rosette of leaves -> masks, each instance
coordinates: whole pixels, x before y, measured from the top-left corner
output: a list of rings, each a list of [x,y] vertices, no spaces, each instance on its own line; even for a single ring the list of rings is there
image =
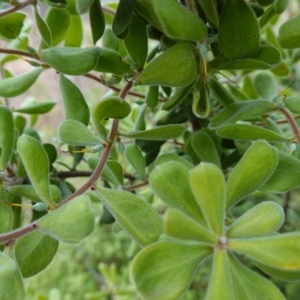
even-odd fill
[[[243,214],[233,219],[230,214],[230,208],[259,188],[270,178],[276,169],[278,162],[278,153],[274,148],[264,141],[256,141],[246,152],[243,157],[230,174],[227,181],[219,167],[214,164],[203,162],[194,168],[179,161],[168,161],[157,165],[150,175],[150,184],[155,194],[169,206],[164,216],[164,232],[169,238],[147,246],[141,250],[135,258],[131,267],[131,274],[138,291],[144,299],[179,299],[186,292],[202,262],[209,258],[212,263],[210,279],[205,298],[207,300],[230,299],[277,299],[285,299],[277,287],[270,281],[248,267],[246,259],[269,275],[282,280],[291,281],[300,280],[300,232],[279,234],[278,230],[284,222],[284,215],[282,207],[275,202],[267,201],[258,204]]]

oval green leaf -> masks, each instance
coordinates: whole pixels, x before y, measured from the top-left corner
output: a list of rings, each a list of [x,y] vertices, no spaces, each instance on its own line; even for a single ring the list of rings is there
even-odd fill
[[[50,184],[49,169],[49,160],[46,152],[44,148],[39,141],[32,137],[24,134],[17,140],[17,148],[25,168],[28,176],[32,184],[42,201],[51,206],[55,206],[51,194]]]
[[[47,46],[51,47],[52,41],[52,36],[49,27],[45,21],[44,21],[40,15],[38,6],[36,5],[35,4],[33,8],[34,10],[34,15],[37,27],[41,36],[42,36],[43,41],[47,44]]]
[[[156,128],[143,131],[136,131],[127,133],[119,132],[119,135],[122,136],[135,139],[146,140],[158,141],[162,141],[170,139],[174,139],[180,136],[185,132],[187,128],[185,126],[181,125],[167,125],[163,126],[160,126]]]
[[[44,69],[41,67],[37,67],[30,71],[20,75],[3,79],[0,82],[0,96],[5,97],[14,97],[19,95],[26,91],[36,80],[40,74]]]
[[[134,168],[140,175],[142,179],[145,179],[146,177],[146,163],[142,153],[139,147],[134,144],[132,144],[125,147],[125,156],[126,158]]]
[[[188,44],[182,43],[178,43],[151,61],[148,66],[144,69],[137,79],[137,84],[144,85],[161,85],[173,87],[183,87],[187,86],[193,82],[196,76],[196,64],[194,56],[191,48]]]
[[[42,50],[40,56],[41,60],[55,69],[60,72],[69,75],[83,75],[87,73],[93,69],[97,64],[100,53],[100,48],[95,46],[93,47],[89,47],[82,49],[73,47],[55,48],[51,48]]]
[[[21,30],[24,25],[24,21],[26,16],[26,14],[21,12],[16,12],[6,15],[2,16],[0,19],[0,35],[5,38],[8,39],[14,39],[20,34]]]
[[[194,276],[195,272],[202,260],[211,255],[212,250],[209,246],[202,244],[183,244],[171,242],[161,242],[149,246],[145,248],[136,255],[131,266],[131,274],[137,289],[144,299],[167,300],[172,300],[180,298],[187,290]]]
[[[91,207],[89,197],[85,195],[81,195],[73,199],[64,205],[47,214],[37,221],[38,227],[39,230],[49,235],[53,238],[67,243],[76,244],[80,242],[93,231],[94,227],[94,218]]]
[[[106,207],[118,222],[121,227],[142,247],[154,242],[157,241],[162,231],[162,226],[160,218],[158,214],[150,204],[141,198],[131,193],[123,191],[103,188],[96,184],[96,189],[98,196]]]
[[[248,239],[232,239],[228,240],[228,247],[229,249],[245,255],[252,259],[262,263],[268,266],[288,271],[295,271],[300,270],[300,261],[299,257],[300,245],[300,235],[297,231],[297,233],[290,233],[279,235]]]
[[[253,125],[247,124],[228,124],[221,127],[217,129],[216,133],[221,137],[229,139],[234,139],[247,141],[263,139],[269,142],[289,142],[294,138],[287,138],[276,133],[268,129]]]
[[[279,34],[278,39],[280,46],[285,49],[291,49],[300,48],[300,15],[288,20],[283,24],[281,26],[279,30]]]
[[[102,141],[91,132],[85,125],[78,121],[74,120],[67,120],[60,124],[58,131],[60,139],[65,143],[70,145],[77,146],[95,146],[103,143],[102,142]]]
[[[202,163],[190,171],[189,178],[190,186],[196,200],[201,209],[210,229],[219,236],[223,236],[224,226],[226,196],[226,192],[225,179],[222,172],[218,167],[213,164],[209,163]]]
[[[168,235],[175,238],[184,240],[206,242],[214,245],[218,243],[218,239],[216,235],[215,235],[200,223],[191,218],[177,209],[169,208],[164,215],[164,232]],[[180,224],[180,226],[177,225]]]
[[[276,110],[276,104],[268,101],[262,100],[249,100],[247,101],[242,101],[230,104],[216,114],[211,120],[209,125],[210,129],[216,129],[221,126],[229,123],[233,123],[237,121],[242,120],[258,117],[269,112]]]
[[[11,111],[7,106],[1,105],[0,106],[0,170],[3,171],[5,170],[10,158],[14,148],[15,133],[13,115]]]
[[[247,150],[244,154],[242,158],[238,163],[230,174],[227,183],[227,208],[229,208],[249,195],[253,192],[261,187],[271,176],[274,172],[276,168],[278,161],[278,155],[276,150],[270,145],[265,141],[261,140],[256,142],[251,146]]]
[[[207,29],[205,24],[197,15],[175,1],[171,0],[166,0],[162,1],[158,0],[154,0],[152,1],[154,9],[163,29],[164,33],[171,38],[178,40],[197,41],[203,41],[207,34]]]
[[[23,278],[27,278],[35,275],[40,272],[48,266],[57,252],[59,243],[58,241],[43,233],[38,231],[33,231],[28,234],[18,239],[14,247],[14,251],[15,257],[23,277]]]
[[[259,51],[260,45],[260,30],[257,19],[253,11],[245,1],[241,0],[227,0],[224,5],[220,18],[218,36],[219,49],[226,58],[230,60],[252,57]]]
[[[85,99],[79,88],[62,74],[60,74],[60,78],[59,83],[64,103],[65,113],[65,119],[72,119],[80,122],[87,126],[89,123],[90,117],[90,113],[89,108]]]
[[[104,32],[105,28],[105,20],[104,13],[103,13],[100,0],[94,0],[89,10],[89,14],[90,26],[91,28],[93,41],[94,45],[95,45],[97,41],[101,38]]]
[[[269,235],[276,232],[282,225],[284,221],[284,213],[282,207],[274,202],[269,201],[261,203],[255,206],[240,217],[227,229],[226,234],[227,238],[247,238],[258,237],[262,236]]]
[[[14,109],[14,112],[16,112],[28,114],[44,114],[50,111],[57,103],[53,101],[43,101],[45,102],[34,103],[30,105],[24,106],[17,109]]]

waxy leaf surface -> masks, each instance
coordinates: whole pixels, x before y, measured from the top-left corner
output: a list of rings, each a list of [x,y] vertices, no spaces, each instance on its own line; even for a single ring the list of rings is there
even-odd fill
[[[264,202],[255,206],[240,217],[227,229],[226,234],[227,238],[248,238],[264,236],[269,235],[275,232],[282,226],[284,219],[284,213],[282,207],[276,203],[268,201],[269,202]]]
[[[65,120],[59,127],[59,136],[62,141],[67,144],[75,146],[93,146],[98,145],[102,143],[100,139],[93,134],[85,125],[78,121],[72,120]]]
[[[144,299],[154,300],[174,300],[180,298],[185,292],[191,283],[197,268],[201,261],[212,253],[212,249],[208,246],[203,244],[183,244],[171,242],[162,242],[160,243],[153,244],[145,248],[136,255],[131,266],[131,273],[137,289]]]
[[[8,98],[17,96],[21,94],[31,87],[31,86],[36,80],[40,74],[44,69],[41,67],[37,67],[30,71],[23,74],[12,77],[7,78],[0,80],[0,96],[4,97],[8,97]]]
[[[157,241],[162,231],[162,226],[160,218],[158,214],[150,204],[141,198],[129,192],[103,188],[96,184],[96,188],[98,196],[106,207],[118,222],[121,227],[142,247]]]
[[[26,170],[28,176],[32,184],[40,198],[48,205],[54,205],[53,199],[52,199],[50,187],[49,168],[49,160],[46,152],[44,148],[39,141],[32,137],[24,134],[17,140],[17,147],[18,151]]]
[[[48,266],[52,260],[56,253],[58,249],[58,241],[47,235],[39,231],[33,231],[28,234],[18,239],[15,245],[14,250],[15,257],[23,277],[26,278],[30,277],[40,272]]]
[[[162,1],[158,0],[152,0],[154,9],[163,29],[164,33],[171,38],[178,40],[183,40],[202,41],[206,37],[207,33],[207,29],[205,24],[197,15],[175,1],[171,0],[166,0]]]
[[[37,221],[38,227],[39,230],[49,235],[53,238],[67,243],[76,244],[78,243],[92,232],[94,228],[94,217],[91,208],[90,201],[89,197],[85,195],[81,195],[73,199],[61,207],[55,210],[50,212]]]
[[[183,43],[179,43],[169,49],[160,55],[156,58],[152,60],[142,72],[137,79],[137,83],[141,85],[161,85],[173,87],[183,87],[187,86],[192,83],[196,76],[196,64],[194,56],[191,47],[187,44]]]
[[[278,161],[278,155],[276,150],[270,145],[265,141],[259,140],[250,147],[248,149],[230,174],[227,183],[227,208],[229,208],[246,197],[259,188],[269,179],[274,172],[276,168]]]
[[[151,173],[149,178],[149,182],[151,187],[155,194],[172,207],[176,208],[180,210],[189,216],[205,225],[202,213],[192,193],[189,183],[188,178],[189,170],[184,166],[180,163],[176,162],[167,162],[163,164],[156,167]],[[165,179],[169,179],[166,181]]]
[[[224,176],[219,168],[213,164],[209,163],[202,163],[190,171],[189,181],[190,183],[191,189],[197,202],[201,209],[210,229],[219,236],[223,235],[224,228],[224,224],[226,195],[226,189]]]
[[[56,48],[52,48],[46,49],[41,51],[40,57],[44,62],[63,74],[72,75],[83,75],[87,73],[93,69],[97,64],[100,53],[100,47],[89,47],[81,49],[74,47],[66,47],[62,48],[58,47]]]

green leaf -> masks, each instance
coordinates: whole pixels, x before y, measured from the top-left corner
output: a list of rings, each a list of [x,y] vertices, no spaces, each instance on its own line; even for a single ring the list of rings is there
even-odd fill
[[[163,201],[170,205],[170,206],[178,209],[199,222],[205,224],[202,213],[192,193],[188,180],[189,168],[188,170],[185,166],[178,162],[174,161],[175,162],[167,162],[163,164],[156,167],[151,173],[149,178],[149,182],[152,189],[157,196]]]
[[[191,82],[193,83],[185,87],[179,88],[176,91],[162,106],[161,108],[165,110],[170,111],[176,108],[181,102],[185,100],[185,99],[191,91],[194,85],[194,82]]]
[[[40,196],[37,193],[35,189],[32,185],[24,184],[22,185],[14,185],[7,187],[7,191],[16,195],[18,195],[30,200],[34,202],[40,202],[41,200]],[[50,189],[52,198],[55,203],[58,203],[61,199],[62,197],[60,189],[56,186],[54,185],[50,185]]]
[[[49,27],[45,21],[44,21],[40,15],[38,6],[36,5],[35,4],[33,8],[34,10],[34,15],[37,27],[41,36],[43,40],[50,48],[52,44],[52,36]]]
[[[137,64],[137,69],[140,70],[142,69],[146,60],[148,51],[148,39],[146,23],[143,18],[136,14],[135,13],[132,17],[127,36],[124,40],[124,44],[127,51],[133,62]]]
[[[57,8],[53,7],[50,7],[45,18],[47,24],[50,30],[52,38],[52,46],[55,46],[65,39],[71,23],[71,16],[69,11],[67,10]]]
[[[206,118],[209,116],[210,110],[210,102],[208,94],[208,90],[206,84],[206,79],[202,78],[204,79],[201,79],[194,85],[193,90],[193,97],[192,110],[195,116],[199,118]]]
[[[13,259],[1,252],[0,253],[0,299],[4,299],[25,300],[25,291],[23,281],[19,270],[16,263]]]
[[[297,159],[283,152],[278,151],[278,164],[275,170],[272,175],[265,183],[265,184],[260,187],[260,191],[261,190],[265,192],[280,193],[284,193],[293,189],[300,186],[300,161]]]
[[[159,102],[159,87],[157,86],[149,86],[145,101],[148,107],[152,108],[156,107]]]
[[[198,0],[198,2],[202,8],[205,14],[206,18],[210,24],[214,25],[214,27],[218,28],[219,26],[219,14],[217,8],[217,4],[215,1],[205,0]]]
[[[146,178],[146,163],[141,151],[139,147],[134,144],[132,144],[125,147],[125,156],[126,158],[138,173],[139,173],[142,179]]]
[[[286,107],[292,112],[297,114],[300,113],[300,100],[299,96],[289,96],[291,97],[287,97],[284,101],[284,106]]]
[[[60,124],[58,131],[60,139],[65,143],[70,145],[77,146],[95,146],[103,143],[102,142],[102,141],[91,132],[85,125],[78,121],[74,120],[67,120]]]
[[[173,87],[183,87],[187,86],[193,82],[196,76],[196,64],[194,56],[191,48],[188,44],[182,43],[178,43],[160,55],[156,58],[152,60],[142,72],[137,79],[137,84],[144,85],[161,85]]]
[[[92,33],[93,41],[94,45],[101,38],[104,32],[105,28],[105,19],[104,14],[101,7],[101,3],[100,0],[94,0],[90,8],[89,13],[90,24]]]
[[[269,142],[288,142],[292,140],[292,138],[287,138],[276,133],[268,129],[253,125],[247,124],[229,124],[221,127],[217,129],[216,133],[221,137],[229,139],[234,139],[247,141],[263,139]]]
[[[135,7],[137,0],[120,0],[119,3],[118,8],[114,17],[113,23],[112,25],[112,29],[115,35],[116,36],[121,39],[126,38],[127,34],[127,31],[131,21]]]
[[[232,60],[226,58],[221,56],[207,63],[208,71],[213,70],[259,70],[270,69],[276,67],[281,61],[281,55],[279,51],[274,47],[267,45],[262,45],[256,55],[252,56],[251,58],[247,58]],[[243,0],[238,0],[241,1]]]
[[[175,161],[181,164],[189,170],[190,170],[195,167],[194,166],[194,165],[187,160],[182,157],[177,155],[178,154],[170,153],[164,153],[157,158],[155,162],[155,166],[159,166],[160,165],[168,162]]]
[[[295,271],[287,271],[279,269],[274,268],[264,264],[258,262],[254,260],[252,260],[255,265],[259,268],[265,273],[280,280],[285,281],[291,282],[295,281],[299,281],[300,277],[300,272],[299,270]]]
[[[279,30],[279,34],[278,39],[280,46],[285,49],[291,49],[300,48],[300,16],[296,16],[296,17],[289,19],[283,24],[281,26]]]
[[[95,71],[107,73],[111,73],[115,75],[123,75],[127,73],[132,73],[132,71],[129,63],[122,59],[120,53],[112,49],[108,48],[101,48],[100,54],[99,57],[97,64],[94,69]]]
[[[21,12],[15,12],[1,17],[0,22],[0,35],[5,38],[8,39],[14,39],[20,34],[21,30],[24,25],[24,21],[26,16],[26,14]]]
[[[156,28],[160,30],[161,31],[163,31],[163,29],[160,21],[156,14],[154,7],[153,2],[148,0],[138,0],[136,3],[136,9],[141,16]]]
[[[89,124],[90,116],[89,108],[86,101],[79,88],[62,74],[60,74],[59,85],[60,83],[60,88],[62,95],[64,103],[65,113],[65,119],[72,119],[80,122],[87,126]]]
[[[28,176],[32,184],[42,201],[51,206],[56,206],[51,195],[50,185],[49,170],[49,160],[46,152],[43,146],[34,138],[30,136],[24,134],[17,140],[17,148],[25,168]]]
[[[61,207],[49,213],[41,218],[37,222],[39,230],[49,235],[53,238],[67,243],[76,244],[78,243],[92,232],[94,228],[94,217],[91,209],[90,200],[88,196],[84,195],[80,195],[67,203]]]
[[[83,26],[81,17],[82,16],[74,14],[76,15],[71,15],[71,22],[65,41],[65,47],[80,47],[83,39]]]
[[[195,152],[203,162],[208,162],[213,163],[218,166],[220,167],[220,160],[217,148],[213,140],[209,134],[202,131],[199,131],[192,135],[191,140],[192,146]]]
[[[14,247],[14,251],[15,257],[23,277],[23,278],[27,278],[37,274],[47,267],[50,263],[55,255],[57,251],[59,243],[54,239],[49,236],[42,233],[38,231],[33,231],[28,234],[24,236],[17,240]]]
[[[208,86],[210,90],[214,95],[219,102],[224,106],[227,106],[231,104],[236,102],[236,100],[234,96],[226,89],[223,86],[218,80],[213,77],[209,77],[208,80]]]
[[[202,41],[206,37],[207,33],[207,29],[205,24],[197,15],[175,1],[171,0],[166,0],[162,1],[158,0],[154,0],[152,1],[154,9],[163,29],[163,32],[169,37],[178,40],[198,41]]]
[[[234,255],[230,254],[229,253],[230,270],[234,292],[235,294],[235,299],[256,300],[258,299],[263,300],[270,300],[268,299],[277,300],[284,300],[285,298],[281,293],[277,287],[270,281],[256,273],[251,270],[243,265]]]
[[[68,2],[65,0],[45,0],[46,3],[50,5],[48,6],[51,6],[56,8],[63,9],[68,7]]]
[[[276,104],[268,101],[262,100],[249,100],[247,101],[242,101],[230,104],[216,114],[211,120],[209,126],[210,129],[216,129],[219,127],[229,123],[233,123],[240,120],[251,119],[262,115],[272,111],[276,110]]]
[[[108,160],[101,174],[102,177],[108,181],[111,182],[117,186],[123,186],[123,167],[116,161],[112,160]]]
[[[216,236],[200,223],[191,218],[177,209],[169,208],[164,215],[164,232],[168,235],[175,238],[186,240],[190,240],[204,242],[214,244],[214,245],[218,243],[218,238]],[[177,225],[180,224],[180,226]]]
[[[83,49],[72,47],[56,48],[52,48],[46,49],[41,51],[41,59],[46,63],[58,71],[65,74],[72,75],[83,75],[87,73],[92,70],[96,66],[100,52],[100,48],[95,46],[93,47],[88,47]]]
[[[5,170],[10,158],[14,148],[15,134],[13,115],[11,111],[7,106],[1,105],[0,106],[0,170],[3,171]]]
[[[230,174],[227,183],[227,208],[229,208],[249,195],[253,192],[261,187],[271,176],[274,172],[276,168],[278,161],[278,155],[276,150],[270,145],[266,141],[260,140],[249,147],[241,159]]]
[[[196,167],[192,170],[190,172],[189,180],[192,191],[197,202],[201,209],[210,229],[219,236],[222,236],[224,231],[224,226],[226,194],[225,180],[223,175],[220,169],[216,166],[210,163],[202,163]]]
[[[149,246],[145,248],[136,255],[131,266],[131,274],[137,289],[144,299],[167,300],[175,300],[185,293],[191,282],[194,276],[195,272],[202,260],[209,256],[212,252],[212,250],[209,246],[202,244],[183,244],[171,242],[161,242]]]
[[[21,75],[16,76],[0,80],[0,96],[5,97],[14,97],[19,95],[26,91],[36,80],[40,74],[44,69],[41,67],[37,67],[39,68],[34,68],[34,69]]]
[[[102,188],[96,183],[96,189],[98,196],[106,207],[118,222],[121,227],[142,247],[154,242],[157,241],[162,231],[162,226],[160,218],[157,212],[152,207],[150,204],[141,198],[129,192]]]
[[[254,79],[254,85],[258,93],[263,99],[271,101],[275,95],[276,91],[276,84],[273,76],[268,73],[260,73],[256,75]]]
[[[0,217],[1,221],[0,226],[0,234],[6,233],[12,230],[13,222],[13,211],[11,206],[4,202],[8,200],[8,195],[6,192],[6,188],[4,188],[2,181],[0,184]]]
[[[278,14],[280,14],[284,12],[288,6],[289,2],[289,0],[276,0],[275,4],[274,5],[274,11]]]
[[[265,7],[263,6],[268,6],[274,3],[276,0],[257,0],[258,5]]]
[[[253,57],[259,51],[260,45],[260,30],[257,19],[253,11],[244,0],[227,0],[224,5],[220,18],[218,36],[218,40],[219,48],[222,53],[227,59],[232,60]]]
[[[16,112],[28,114],[44,114],[50,111],[56,104],[56,102],[52,101],[45,101],[43,102],[35,103],[25,106],[21,107],[17,109],[14,109],[14,112]]]
[[[245,239],[232,239],[228,240],[228,245],[227,245],[229,249],[248,256],[252,259],[256,260],[271,267],[277,268],[283,270],[289,271],[293,271],[300,270],[300,261],[299,257],[300,245],[300,235],[297,231],[297,233],[290,233],[279,235],[267,236],[259,238]]]
[[[185,132],[187,128],[185,126],[181,125],[166,125],[164,126],[160,126],[153,129],[151,129],[143,131],[136,131],[127,133],[119,132],[119,135],[122,136],[135,139],[145,140],[164,141],[162,140],[174,139],[180,136]]]
[[[95,0],[76,0],[75,3],[76,10],[78,14],[83,14],[89,11],[94,1]]]
[[[284,213],[282,207],[274,202],[268,201],[259,204],[255,206],[240,217],[227,229],[226,234],[227,238],[247,238],[258,237],[262,236],[269,235],[277,231],[282,225],[284,221]]]
[[[216,300],[231,299],[235,299],[234,294],[231,275],[230,271],[230,267],[228,255],[226,249],[216,248],[214,251],[212,271],[205,300]]]
[[[131,106],[126,101],[119,97],[115,96],[108,96],[103,98],[94,106],[92,114],[93,122],[96,123],[101,123],[109,118],[116,119],[123,119],[127,117],[130,113],[131,111]]]

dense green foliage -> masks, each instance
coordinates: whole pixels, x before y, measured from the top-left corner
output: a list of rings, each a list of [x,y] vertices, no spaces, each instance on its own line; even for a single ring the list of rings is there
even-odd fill
[[[98,0],[29,0],[22,2],[0,1],[0,72],[0,300],[45,299],[128,299],[171,300],[175,299],[236,300],[294,300],[300,298],[300,234],[299,230],[300,136],[298,122],[300,110],[300,78],[297,66],[300,59],[300,1],[276,0],[122,0],[111,4]],[[15,107],[14,97],[31,95],[31,87],[38,84],[44,74],[55,69],[61,102],[28,98]],[[52,130],[56,133],[52,143],[46,143],[45,136],[36,124],[38,119],[42,121],[53,108],[61,105],[65,118]],[[94,85],[107,87],[107,93],[88,100],[86,88],[77,85],[75,76],[83,76]],[[22,61],[29,71],[14,74],[16,63]],[[38,46],[33,47],[30,32],[38,33]],[[32,14],[20,12],[27,6],[32,6]],[[44,87],[51,83],[43,80]]]

